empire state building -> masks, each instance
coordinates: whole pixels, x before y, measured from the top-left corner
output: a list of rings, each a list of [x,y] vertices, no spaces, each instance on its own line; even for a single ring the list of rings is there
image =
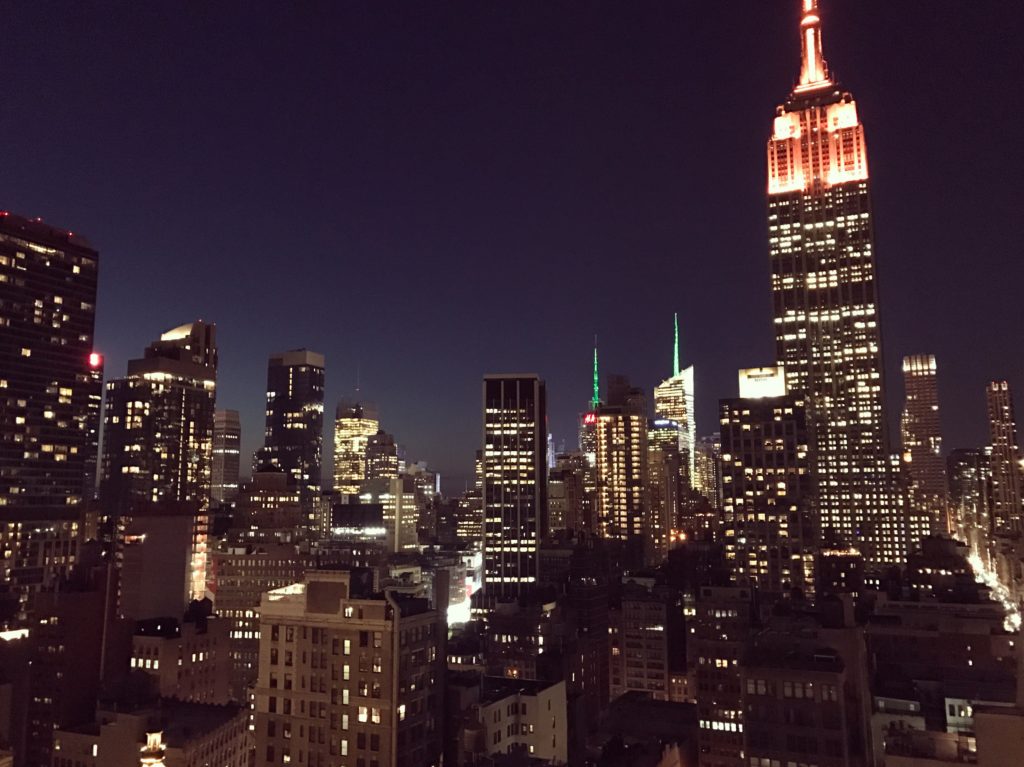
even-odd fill
[[[861,550],[869,563],[876,565],[904,562],[908,545],[902,500],[896,490],[888,448],[878,296],[868,164],[864,132],[853,97],[835,83],[823,55],[818,0],[803,0],[800,26],[802,62],[799,80],[786,102],[778,107],[768,148],[768,214],[774,319],[778,361],[784,366],[788,391],[805,393],[812,418],[815,447],[814,466],[821,534],[832,534]]]

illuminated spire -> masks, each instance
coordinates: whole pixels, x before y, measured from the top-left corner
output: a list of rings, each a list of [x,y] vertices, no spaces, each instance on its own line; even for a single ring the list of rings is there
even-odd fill
[[[797,90],[811,89],[831,83],[828,72],[827,64],[823,56],[821,33],[821,22],[818,10],[818,0],[802,0],[802,13],[800,25],[802,45],[802,64],[799,84]]]
[[[674,315],[674,336],[673,359],[673,376],[678,376],[680,372],[680,357],[679,338],[678,315],[676,312]]]
[[[599,397],[599,384],[598,361],[597,336],[595,335],[594,339],[593,362],[593,390],[592,407],[597,408],[600,402]]]

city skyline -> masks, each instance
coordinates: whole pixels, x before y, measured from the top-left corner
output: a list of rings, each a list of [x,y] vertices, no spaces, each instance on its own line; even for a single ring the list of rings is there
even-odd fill
[[[243,467],[259,444],[266,356],[303,345],[326,354],[327,412],[362,379],[362,394],[379,404],[382,427],[461,487],[480,439],[475,399],[481,373],[507,369],[534,370],[548,382],[554,444],[574,445],[576,418],[588,399],[591,337],[598,333],[603,371],[625,374],[647,391],[671,370],[669,316],[679,311],[683,364],[697,369],[697,423],[713,424],[719,398],[735,396],[736,368],[773,362],[764,225],[763,144],[772,109],[798,75],[794,3],[753,5],[738,17],[720,8],[575,11],[562,5],[534,14],[492,9],[451,18],[438,10],[368,18],[351,9],[289,20],[293,31],[319,22],[325,31],[305,47],[288,35],[247,73],[243,40],[264,41],[273,20],[242,19],[232,30],[185,15],[150,30],[151,16],[75,19],[85,33],[34,52],[32,42],[49,27],[36,9],[14,9],[0,63],[15,82],[4,121],[12,139],[7,207],[84,233],[103,255],[96,338],[111,377],[156,334],[199,317],[217,324],[222,354],[217,405],[242,411]],[[1010,215],[1020,204],[1021,155],[1008,150],[1016,104],[995,99],[1006,119],[986,120],[994,94],[1016,90],[1021,69],[1002,65],[1021,55],[1010,46],[1022,12],[1009,8],[972,16],[958,3],[936,3],[926,19],[912,9],[865,1],[855,7],[831,2],[825,20],[827,54],[844,87],[856,93],[871,149],[891,428],[902,400],[897,366],[905,354],[932,353],[938,358],[946,449],[987,444],[984,385],[999,378],[1024,391],[1021,360],[1000,358],[1003,337],[1019,335],[1024,321],[1015,312]],[[546,279],[528,294],[537,311],[524,331],[479,322],[484,306],[464,288],[466,270],[524,253]],[[279,155],[254,172],[247,161],[268,148],[233,121],[263,104],[264,88],[285,92],[289,118],[266,118]],[[148,51],[186,40],[179,84]],[[648,295],[630,310],[616,300],[618,276],[625,267]],[[293,88],[273,64],[293,52],[313,83]],[[351,48],[342,21],[381,44],[373,50]],[[983,172],[990,195],[948,194]],[[397,140],[432,97],[443,109],[416,122],[407,146]],[[344,297],[336,315],[295,309],[328,301],[333,290]],[[312,277],[280,287],[281,263],[306,269]],[[938,233],[932,223],[954,213],[975,225]],[[77,68],[79,45],[117,48]],[[397,127],[374,140],[367,128],[374,118]],[[344,96],[335,107],[318,106],[323,89]],[[236,86],[223,110],[215,105],[221,84]],[[501,66],[486,60],[492,44],[509,54]],[[48,130],[27,131],[27,114],[40,115]],[[220,55],[202,50],[217,34],[226,38]],[[139,74],[108,77],[128,61],[138,64]],[[965,252],[972,261],[971,281],[957,273]],[[184,90],[206,66],[210,84]],[[314,117],[342,134],[301,126]],[[437,397],[423,408],[418,381]],[[722,42],[727,32],[745,54],[739,57]],[[445,160],[465,155],[465,169],[449,168]],[[322,147],[322,155],[298,148],[304,141]],[[417,22],[439,39],[420,40]],[[165,127],[165,101],[178,108]],[[45,78],[45,95],[27,86]]]

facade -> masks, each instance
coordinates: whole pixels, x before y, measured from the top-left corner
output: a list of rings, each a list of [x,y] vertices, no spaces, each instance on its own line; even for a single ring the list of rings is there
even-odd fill
[[[182,614],[193,593],[193,546],[196,523],[191,508],[185,507],[174,513],[142,514],[127,520],[118,537],[117,557],[120,567],[118,582],[118,615],[129,620],[141,620]]]
[[[547,421],[545,384],[537,375],[487,375],[483,383],[483,466],[484,584],[487,597],[516,597],[528,592],[538,579],[538,545],[547,532],[547,466],[546,453]]]
[[[934,355],[914,355],[904,357],[902,365],[905,393],[905,404],[901,420],[904,473],[908,481],[909,496],[908,520],[909,544],[912,549],[926,536],[951,532],[947,504],[947,486],[940,425],[937,379],[937,367]]]
[[[229,642],[230,621],[225,618],[212,616],[202,610],[203,603],[193,603],[184,620],[169,617],[151,619],[138,622],[133,635],[130,668],[141,671],[151,678],[160,697],[200,703],[225,704],[232,700],[230,687],[231,661]]]
[[[689,661],[695,666],[699,720],[698,746],[700,767],[750,767],[744,753],[743,717],[744,711],[742,672],[739,666],[750,631],[753,615],[752,591],[744,587],[701,587],[697,596],[692,632],[688,637],[687,652]]]
[[[0,213],[0,382],[0,542],[5,552],[1,573],[4,602],[0,623],[11,626],[27,621],[31,594],[65,574],[73,563],[82,501],[92,497],[95,483],[98,425],[102,387],[102,357],[93,351],[98,254],[82,236],[4,212]]]
[[[382,430],[378,430],[375,434],[370,436],[367,441],[366,452],[366,479],[387,479],[399,476],[403,472],[404,464],[400,447],[396,442],[394,436]]]
[[[712,507],[716,509],[721,508],[722,502],[721,461],[721,441],[720,432],[700,438],[697,443],[695,464],[694,489],[701,495],[707,499]]]
[[[265,445],[258,455],[257,461],[275,466],[294,478],[303,505],[311,508],[321,491],[321,468],[323,433],[324,375],[325,362],[323,355],[303,349],[272,355],[268,361]]]
[[[259,675],[256,690],[254,719],[257,767],[285,764],[377,764],[381,767],[426,767],[440,764],[445,663],[444,616],[429,608],[425,599],[410,599],[388,593],[371,593],[358,572],[317,571],[307,574],[306,580],[265,594],[261,605]]]
[[[589,468],[583,453],[559,454],[555,460],[555,467],[548,472],[548,489],[549,531],[566,530],[577,531],[592,530],[590,496],[585,491],[585,475]]]
[[[213,503],[219,504],[233,501],[238,493],[240,462],[241,430],[238,410],[215,410],[213,441],[212,485],[211,494]]]
[[[671,542],[679,535],[683,499],[690,495],[689,471],[685,465],[685,457],[680,452],[680,429],[676,422],[664,419],[654,419],[648,423],[648,474],[649,530],[647,558],[650,563],[657,564],[664,560]]]
[[[312,507],[303,505],[301,491],[293,475],[271,466],[264,464],[254,471],[251,478],[243,482],[236,500],[236,506],[233,517],[233,526],[239,537],[247,537],[254,540],[290,542],[310,537],[311,530],[315,527],[316,517]]]
[[[895,493],[886,426],[881,338],[868,165],[864,135],[853,96],[836,85],[822,56],[821,25],[816,0],[804,0],[801,22],[802,64],[799,81],[786,102],[777,109],[772,136],[768,143],[768,219],[777,361],[784,366],[789,392],[805,395],[817,447],[815,463],[822,528],[862,548],[872,565],[898,564],[906,560],[907,540],[901,498]]]
[[[654,388],[654,405],[655,413],[658,418],[671,420],[678,424],[679,448],[686,474],[687,488],[692,487],[696,473],[696,429],[694,395],[694,369],[692,365],[683,370],[680,366],[678,318],[675,314],[674,319],[673,375]]]
[[[649,506],[647,482],[648,442],[646,404],[642,391],[633,387],[622,376],[609,376],[607,402],[596,409],[596,507],[598,522],[606,537],[632,541],[644,548],[644,537],[649,534]]]
[[[214,326],[198,320],[167,331],[146,348],[143,358],[129,361],[126,377],[108,381],[100,494],[106,513],[119,521],[163,507],[188,508],[193,516],[191,595],[201,599],[205,591],[205,561],[212,469],[217,357]]]
[[[741,371],[740,398],[720,401],[723,500],[722,517],[726,560],[734,583],[780,596],[795,587],[813,594],[814,550],[818,542],[813,475],[813,454],[806,411],[802,396],[785,394],[785,374],[778,368],[760,368],[757,373],[771,372],[769,376],[777,385],[766,390],[762,379],[756,387],[749,384],[750,371]]]
[[[682,608],[666,595],[655,593],[639,583],[626,583],[618,606],[610,611],[610,698],[613,700],[630,691],[641,691],[656,700],[670,701],[671,672],[685,656],[683,643]]]
[[[355,494],[359,492],[359,486],[367,477],[367,452],[368,440],[379,431],[379,419],[375,408],[370,404],[342,400],[337,404],[334,431],[334,491],[345,494]]]
[[[421,507],[413,478],[404,476],[384,477],[365,480],[361,485],[360,504],[378,504],[382,507],[386,541],[386,548],[389,552],[414,551],[419,550],[417,525]]]
[[[987,386],[986,397],[990,436],[991,517],[992,531],[997,534],[1020,532],[1024,526],[1024,507],[1022,503],[1022,484],[1020,454],[1011,389],[1007,381],[993,381]]]

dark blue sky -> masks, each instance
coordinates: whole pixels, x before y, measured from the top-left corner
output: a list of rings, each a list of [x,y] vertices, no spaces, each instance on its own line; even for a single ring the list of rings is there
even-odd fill
[[[798,71],[797,1],[396,3],[365,2],[1,4],[0,206],[86,234],[102,253],[97,341],[113,376],[162,330],[198,317],[217,322],[221,354],[218,405],[242,410],[247,453],[259,443],[267,355],[303,345],[327,354],[328,406],[352,389],[359,366],[364,394],[379,403],[385,428],[452,478],[469,474],[480,431],[480,376],[488,371],[536,371],[547,378],[555,441],[575,442],[575,416],[589,395],[590,342],[599,334],[603,366],[649,388],[670,371],[671,312],[680,312],[684,362],[697,364],[698,429],[713,431],[717,399],[736,394],[735,369],[773,361],[765,222],[765,146],[775,105],[784,99]],[[833,71],[856,96],[869,139],[891,414],[902,404],[897,362],[905,353],[934,352],[939,358],[947,447],[986,441],[983,386],[990,377],[1010,377],[1024,406],[1022,278],[1024,7],[987,0],[823,0],[825,52]]]

